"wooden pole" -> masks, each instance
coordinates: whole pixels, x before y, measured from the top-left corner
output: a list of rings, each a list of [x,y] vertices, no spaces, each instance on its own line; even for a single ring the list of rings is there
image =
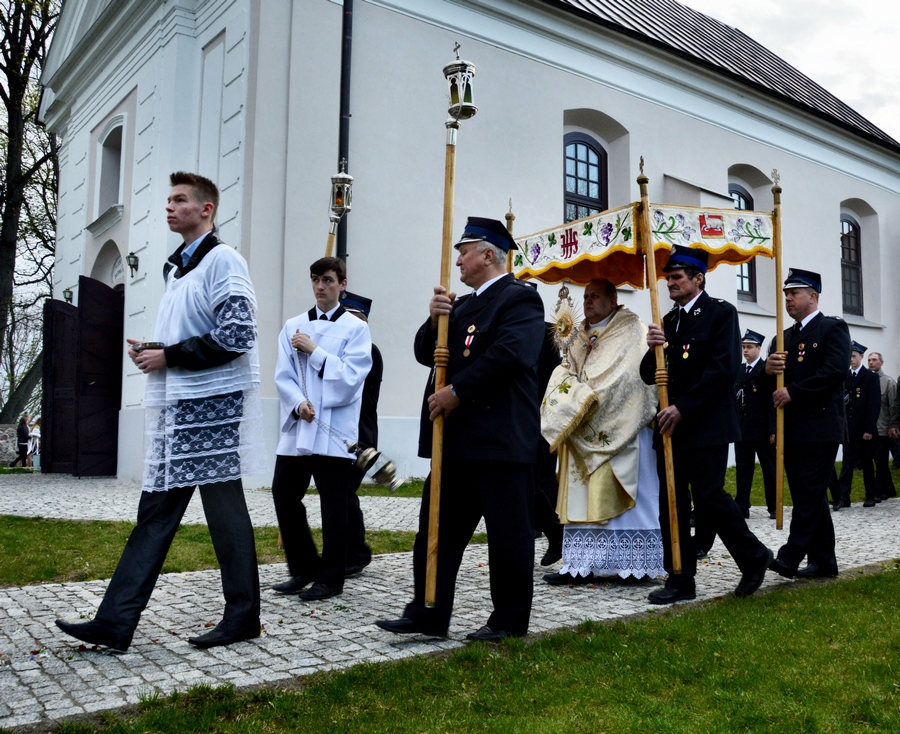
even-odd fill
[[[505,215],[507,229],[510,235],[513,236],[513,224],[515,216],[512,210],[512,199],[509,200],[509,210]],[[515,248],[510,248],[507,254],[506,270],[508,274],[513,272],[513,263]]]
[[[646,269],[651,301],[651,320],[662,328],[659,300],[656,265],[650,218],[648,188],[649,178],[642,172],[637,179],[641,193],[640,216],[641,239],[646,265]],[[682,570],[679,528],[675,492],[673,455],[671,436],[662,434],[666,476],[670,537],[673,574],[680,574]],[[668,388],[668,375],[665,363],[664,347],[660,345],[655,347],[656,368],[655,378],[659,391],[659,402],[661,410],[669,407]]]
[[[773,246],[775,257],[776,300],[776,351],[784,354],[784,293],[782,289],[783,278],[782,225],[781,198],[782,189],[778,184],[777,172],[773,172],[775,184],[772,189],[774,200],[773,231]],[[781,530],[783,526],[784,469],[784,408],[777,408],[776,415],[776,529]],[[784,373],[776,376],[776,389],[784,388]]]
[[[425,599],[426,605],[433,606],[435,602],[438,552],[438,545],[444,418],[440,413],[433,422],[428,541],[427,548]],[[440,285],[450,291],[450,268],[452,252],[452,226],[453,220],[457,133],[460,123],[452,118],[447,121],[447,140],[445,156],[445,171],[441,269],[440,274]],[[449,315],[441,315],[438,321],[438,334],[434,357],[435,368],[434,391],[438,391],[446,386],[446,371],[450,354],[448,346]]]
[[[332,226],[332,228],[329,233],[326,246],[325,257],[331,257],[333,256],[336,233],[336,226]]]

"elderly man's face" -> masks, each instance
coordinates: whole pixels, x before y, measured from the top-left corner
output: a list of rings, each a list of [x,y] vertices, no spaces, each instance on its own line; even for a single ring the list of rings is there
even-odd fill
[[[617,298],[614,294],[611,298],[605,295],[606,291],[605,284],[596,282],[591,282],[586,287],[584,293],[584,314],[589,323],[596,323],[604,319],[611,314],[616,307]]]
[[[868,358],[868,369],[875,371],[880,371],[883,365],[883,361],[880,359],[876,353],[871,353]]]

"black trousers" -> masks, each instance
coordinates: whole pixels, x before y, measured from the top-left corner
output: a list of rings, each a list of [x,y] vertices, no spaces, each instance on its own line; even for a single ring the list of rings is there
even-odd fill
[[[767,509],[771,513],[775,511],[776,500],[775,475],[775,447],[767,440],[762,441],[743,441],[734,443],[736,468],[736,502],[740,508],[750,510],[750,497],[756,464],[756,457],[758,457],[763,479]]]
[[[832,571],[837,571],[834,528],[825,490],[833,473],[838,446],[838,442],[789,443],[785,447],[784,461],[786,474],[793,503],[792,516],[787,543],[778,550],[778,557],[789,569],[796,570],[805,555],[809,564],[815,564]],[[848,461],[845,455],[844,460],[846,466]]]
[[[163,491],[143,492],[138,507],[137,524],[130,536],[96,615],[98,619],[134,630],[149,600],[173,539],[193,494],[194,487],[179,487]],[[243,491],[241,479],[201,485],[199,490],[212,542],[221,570],[223,593],[226,601],[223,620],[237,626],[259,625],[260,599],[258,568],[253,529]]]
[[[849,506],[853,474],[857,464],[861,466],[863,473],[866,499],[874,499],[875,493],[875,469],[874,465],[876,442],[874,438],[870,440],[858,439],[843,444],[842,469],[839,478],[839,485],[842,498]]]
[[[660,522],[664,551],[664,566],[669,575],[665,585],[671,588],[692,588],[696,572],[696,549],[690,534],[689,520],[692,497],[697,527],[719,536],[742,572],[756,571],[767,557],[767,549],[749,529],[740,509],[734,500],[724,489],[728,455],[728,443],[723,445],[674,451],[674,462],[676,506],[681,551],[682,573],[674,576],[671,552],[671,539],[664,453],[657,450],[657,467],[660,484]]]
[[[878,496],[886,498],[892,498],[897,496],[896,488],[894,484],[890,469],[889,453],[892,440],[887,436],[882,436],[878,435],[877,440],[875,458],[875,485]]]
[[[348,511],[350,496],[354,494],[359,480],[357,467],[352,459],[317,455],[297,456],[278,455],[276,459],[272,490],[278,523],[280,528],[289,572],[291,576],[315,577],[315,581],[336,589],[343,589],[347,551]],[[320,560],[308,523],[303,499],[314,477],[319,496],[322,518],[323,552]]]
[[[366,542],[366,535],[364,519],[357,492],[365,475],[364,471],[355,466],[356,479],[354,481],[355,489],[348,497],[347,547],[346,556],[346,566],[368,565],[371,561],[372,554],[370,546]]]
[[[528,631],[533,592],[534,536],[533,510],[534,506],[533,467],[527,464],[498,461],[445,462],[442,479],[435,607],[424,606],[431,476],[425,482],[413,557],[414,575],[414,597],[403,615],[437,628],[446,628],[451,616],[455,592],[456,579],[465,549],[480,520],[484,516],[487,529],[491,596],[494,609],[487,622],[491,628],[522,636]]]
[[[535,489],[535,529],[537,533],[543,533],[548,539],[550,549],[558,549],[561,553],[563,538],[563,527],[560,523],[556,510],[558,491],[558,481],[556,473],[557,457],[550,453],[548,443],[542,437],[538,463],[534,465]]]

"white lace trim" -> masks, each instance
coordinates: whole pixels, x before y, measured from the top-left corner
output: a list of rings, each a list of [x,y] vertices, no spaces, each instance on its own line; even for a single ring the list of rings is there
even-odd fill
[[[165,491],[173,487],[183,487],[231,480],[268,471],[262,427],[262,414],[258,390],[252,389],[222,395],[175,401],[157,408],[145,407],[145,434],[146,448],[142,491]]]
[[[210,338],[223,348],[233,352],[249,352],[257,341],[256,310],[254,302],[243,296],[231,296],[224,301],[216,313],[216,326],[210,333]]]
[[[659,529],[624,529],[612,530],[599,527],[588,528],[566,525],[564,529],[563,546],[563,564],[559,573],[568,573],[577,576],[587,576],[592,573],[601,576],[617,575],[623,578],[630,576],[640,577],[645,575],[651,578],[664,575],[662,535]]]

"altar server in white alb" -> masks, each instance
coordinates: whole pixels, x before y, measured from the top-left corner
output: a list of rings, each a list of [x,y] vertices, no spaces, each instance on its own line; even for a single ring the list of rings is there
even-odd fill
[[[193,646],[205,648],[228,644],[260,636],[260,595],[254,535],[242,488],[242,476],[264,472],[266,467],[259,396],[259,364],[257,348],[256,301],[245,260],[232,248],[217,240],[213,223],[220,192],[210,179],[182,172],[170,175],[171,190],[166,209],[168,227],[184,239],[164,268],[166,288],[157,317],[154,341],[164,346],[143,349],[131,338],[128,355],[147,378],[145,397],[146,445],[142,491],[136,524],[94,619],[84,623],[56,622],[68,634],[90,644],[102,644],[118,650],[128,649],[141,614],[148,602],[169,549],[194,490],[198,485],[210,534],[220,567],[226,607],[220,624],[205,633],[188,639]],[[202,630],[208,620],[200,618],[195,623]]]
[[[359,482],[354,455],[349,446],[357,441],[364,382],[372,366],[372,347],[368,326],[339,305],[347,285],[345,264],[339,258],[325,257],[311,264],[310,274],[316,305],[307,312],[287,321],[280,335],[275,380],[281,403],[281,437],[278,445],[272,492],[286,557],[290,579],[272,588],[280,594],[296,594],[305,601],[326,599],[342,593],[345,576],[347,541],[348,501]],[[311,535],[303,501],[311,479],[315,479],[322,511],[323,552],[320,559]]]

